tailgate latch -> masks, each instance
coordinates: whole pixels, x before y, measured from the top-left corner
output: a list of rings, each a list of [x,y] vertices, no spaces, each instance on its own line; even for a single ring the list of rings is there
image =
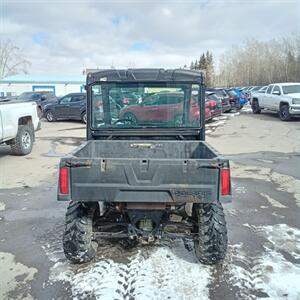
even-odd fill
[[[100,168],[101,172],[105,172],[106,170],[106,160],[102,159],[100,162]]]

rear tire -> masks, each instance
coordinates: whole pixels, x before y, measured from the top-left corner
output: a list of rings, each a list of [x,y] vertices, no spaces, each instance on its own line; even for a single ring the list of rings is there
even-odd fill
[[[280,120],[285,121],[289,121],[291,118],[291,116],[289,112],[289,106],[287,104],[283,104],[285,105],[280,106],[279,112],[279,116]]]
[[[261,108],[259,106],[258,100],[253,100],[252,103],[252,112],[255,114],[260,114],[261,112]]]
[[[40,120],[41,118],[42,120],[43,114],[41,107],[38,107],[37,109],[37,113]]]
[[[183,116],[181,115],[177,115],[174,119],[174,127],[183,127]]]
[[[54,114],[51,110],[48,110],[47,112],[46,110],[45,117],[46,118],[48,122],[52,122],[56,121],[56,118]]]
[[[197,257],[201,263],[209,265],[216,264],[224,260],[225,256],[226,256],[228,240],[227,235],[227,229],[226,224],[225,217],[222,205],[219,201],[215,203],[194,204],[193,209],[193,216],[197,223],[197,226],[195,226],[195,232],[198,233],[194,241],[195,253]]]
[[[63,248],[66,258],[73,263],[83,263],[91,261],[95,257],[98,245],[96,241],[93,238],[93,218],[97,207],[97,203],[91,203],[71,202],[67,208],[65,230],[63,236]]]
[[[13,143],[9,144],[11,145],[11,150],[13,155],[22,156],[29,154],[32,151],[34,139],[34,130],[32,126],[28,125],[19,125],[17,135]]]
[[[136,116],[134,114],[130,113],[125,113],[123,119],[125,120],[129,120],[131,124],[137,124],[138,121],[137,120]]]
[[[83,112],[81,116],[81,119],[84,124],[88,123],[87,122],[87,116],[86,112]]]

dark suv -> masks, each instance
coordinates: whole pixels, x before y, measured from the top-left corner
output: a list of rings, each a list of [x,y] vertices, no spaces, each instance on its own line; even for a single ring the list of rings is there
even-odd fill
[[[63,119],[82,120],[85,124],[87,119],[86,114],[86,93],[71,93],[62,97],[54,103],[49,104],[45,106],[43,111],[44,115],[48,122],[52,122],[59,119]]]
[[[57,102],[57,98],[53,92],[47,91],[40,91],[38,92],[24,92],[19,96],[15,99],[18,100],[26,102],[29,101],[33,101],[37,103],[37,107],[39,119],[40,117],[41,119],[44,109],[45,106],[50,103]]]

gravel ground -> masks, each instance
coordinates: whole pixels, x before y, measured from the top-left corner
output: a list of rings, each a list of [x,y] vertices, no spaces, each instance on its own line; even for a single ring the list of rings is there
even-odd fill
[[[9,147],[0,147],[0,299],[231,299],[300,299],[300,222],[299,218],[300,202],[300,120],[289,122],[282,122],[273,114],[252,115],[247,108],[241,112],[223,115],[213,122],[207,124],[207,141],[221,153],[226,155],[231,161],[233,186],[233,203],[224,205],[228,224],[229,242],[228,254],[223,264],[218,266],[205,266],[198,263],[193,252],[193,245],[180,240],[172,241],[166,240],[151,246],[139,246],[129,251],[125,251],[117,244],[102,243],[99,247],[97,258],[91,263],[79,266],[70,265],[62,254],[61,241],[66,204],[56,202],[56,174],[59,157],[69,152],[83,141],[85,133],[82,123],[71,122],[43,123],[42,130],[37,133],[37,139],[32,154],[25,157],[14,157],[9,155]]]

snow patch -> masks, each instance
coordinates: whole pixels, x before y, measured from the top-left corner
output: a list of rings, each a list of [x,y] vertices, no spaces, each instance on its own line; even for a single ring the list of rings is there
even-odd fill
[[[293,259],[300,259],[300,230],[296,228],[288,226],[287,224],[277,224],[272,226],[263,226],[257,227],[257,232],[268,240],[272,244],[272,248],[278,251],[282,251],[287,252],[295,258]]]
[[[5,209],[5,203],[1,202],[0,203],[0,211],[6,210]]]
[[[270,252],[264,255],[260,260],[260,266],[259,270],[261,274],[259,279],[255,285],[256,289],[262,290],[268,294],[269,298],[274,299],[300,299],[300,288],[299,284],[300,276],[300,264],[294,264],[288,261],[279,253],[274,251],[270,251]]]
[[[194,254],[186,249],[182,241],[176,241],[173,248],[158,246],[153,247],[149,250],[145,249],[140,250],[130,258],[128,263],[122,263],[103,257],[98,261],[78,269],[64,261],[58,261],[51,269],[50,281],[65,281],[70,283],[74,299],[137,299],[209,299],[209,286],[211,278],[211,271],[210,267],[204,266],[198,262]]]
[[[226,276],[229,283],[237,288],[237,298],[244,299],[255,299],[259,298],[268,299],[300,299],[300,287],[299,283],[300,275],[300,263],[296,261],[300,258],[300,230],[289,226],[285,224],[279,224],[272,226],[257,226],[246,224],[242,224],[265,238],[267,242],[263,244],[264,252],[259,255],[248,255],[241,244],[230,246],[230,264],[228,268]],[[291,258],[295,261],[291,262],[287,257]],[[258,293],[261,297],[257,297]]]
[[[19,262],[17,262],[15,257],[13,254],[5,252],[0,252],[0,268],[1,272],[0,283],[0,299],[29,299],[33,299],[30,293],[30,282],[34,279],[34,275],[38,272],[36,268],[26,266]],[[12,298],[9,293],[14,293],[14,297]],[[22,278],[22,280],[19,279]]]
[[[247,190],[245,187],[241,186],[236,188],[235,187],[235,191],[234,189],[235,193],[240,194],[246,194]]]
[[[225,124],[225,121],[214,121],[211,123],[209,123],[204,126],[211,128],[209,127],[217,127]]]

